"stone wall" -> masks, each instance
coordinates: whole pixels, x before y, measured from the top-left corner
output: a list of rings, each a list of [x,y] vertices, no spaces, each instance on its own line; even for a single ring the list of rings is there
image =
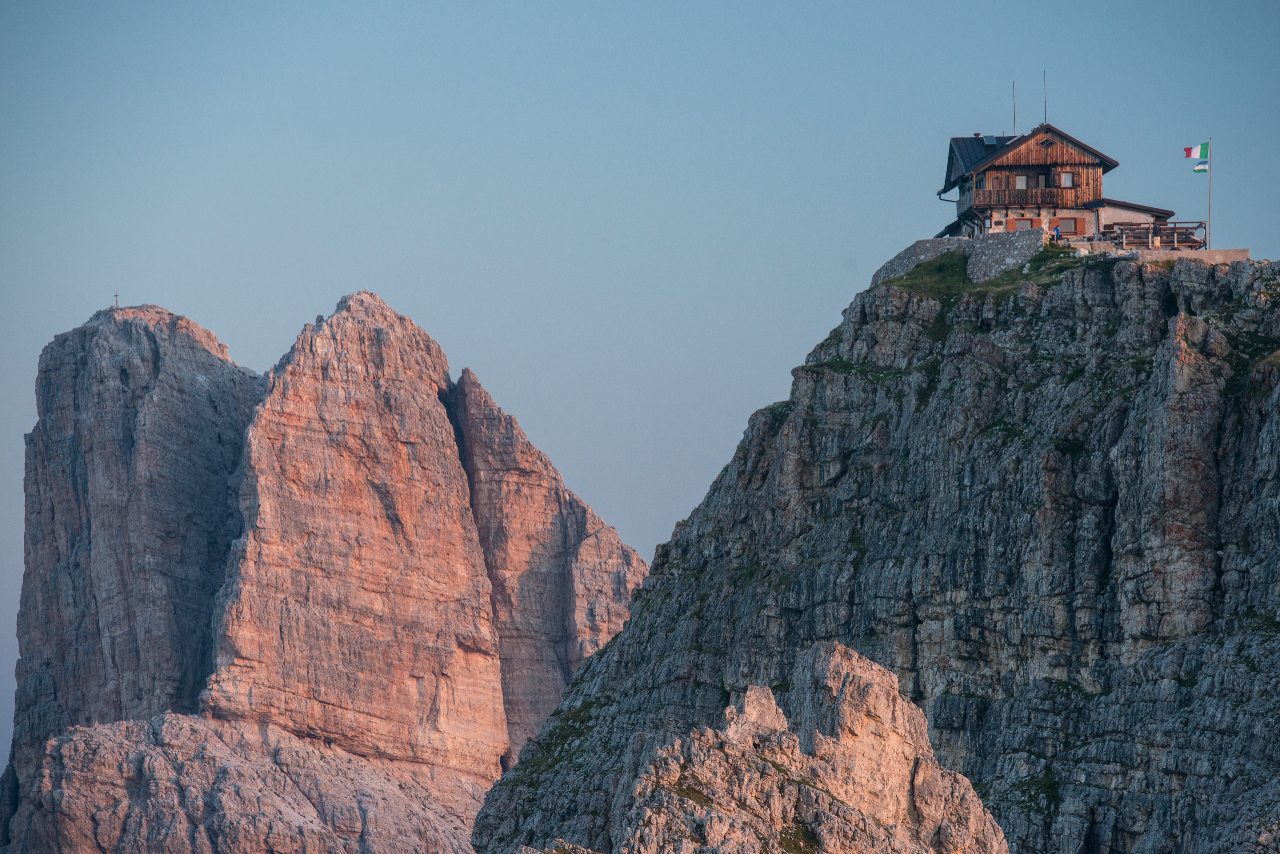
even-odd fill
[[[917,241],[881,266],[872,276],[871,286],[874,287],[885,281],[904,275],[918,265],[949,252],[958,252],[969,257],[967,272],[969,279],[976,283],[989,280],[1005,272],[1022,266],[1038,253],[1043,245],[1043,232],[1038,230],[999,233],[973,238],[954,237],[923,239]]]
[[[972,240],[961,237],[945,237],[918,240],[900,252],[879,268],[872,277],[870,286],[874,287],[884,281],[902,276],[918,265],[948,252],[969,253]]]
[[[1025,264],[1040,251],[1044,244],[1043,233],[1039,230],[1030,230],[988,235],[971,239],[967,269],[968,278],[976,283],[981,283]]]

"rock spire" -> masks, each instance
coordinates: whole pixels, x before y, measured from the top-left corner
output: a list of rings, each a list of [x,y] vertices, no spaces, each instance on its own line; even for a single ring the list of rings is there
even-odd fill
[[[46,347],[38,377],[39,420],[27,443],[27,562],[19,630],[22,654],[14,751],[0,800],[0,844],[15,850],[397,850],[468,851],[469,826],[485,791],[553,707],[576,667],[621,628],[646,564],[577,497],[468,371],[456,385],[438,343],[371,292],[344,297],[333,315],[306,326],[288,354],[263,378],[236,366],[211,333],[156,307],[108,310]]]

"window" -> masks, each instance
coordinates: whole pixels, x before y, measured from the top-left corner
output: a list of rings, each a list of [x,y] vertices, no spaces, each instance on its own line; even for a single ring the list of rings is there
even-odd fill
[[[1058,220],[1058,227],[1061,233],[1065,235],[1071,234],[1075,234],[1077,231],[1076,225],[1077,221],[1075,218],[1067,218]]]
[[[1015,222],[1015,230],[1019,231],[1026,230],[1030,230],[1032,227],[1032,219],[1017,219]]]
[[[1027,175],[1017,175],[1015,178],[1015,189],[1022,190],[1027,189]]]
[[[978,175],[975,182],[976,189],[981,190],[985,188],[985,175]]]
[[[1064,188],[1071,188],[1075,186],[1074,181],[1074,173],[1069,172],[1065,172],[1060,174],[1060,186]]]
[[[1048,176],[1044,174],[1037,174],[1037,188],[1047,188],[1047,180]]]

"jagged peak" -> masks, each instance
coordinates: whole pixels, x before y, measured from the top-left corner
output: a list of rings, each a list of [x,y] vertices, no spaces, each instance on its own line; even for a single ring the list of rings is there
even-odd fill
[[[503,410],[495,401],[470,368],[464,368],[454,388],[454,398],[457,402],[457,416],[464,425],[464,432],[485,437],[482,442],[503,459],[498,465],[503,468],[531,468],[541,470],[557,482],[561,482],[561,476],[547,456],[530,441],[516,418]]]
[[[341,314],[375,317],[389,316],[402,320],[408,319],[396,312],[376,293],[367,289],[363,289],[344,296],[338,302],[333,316]]]
[[[340,298],[332,314],[327,317],[317,316],[315,322],[304,325],[294,344],[272,370],[277,373],[298,362],[301,354],[307,354],[311,360],[327,361],[336,359],[340,353],[388,353],[396,349],[404,354],[419,353],[423,356],[398,358],[387,361],[381,357],[364,360],[379,370],[403,370],[407,362],[419,362],[425,357],[426,366],[419,366],[442,391],[450,386],[448,361],[443,349],[429,334],[410,319],[391,308],[382,298],[372,291],[361,290]],[[329,339],[329,345],[317,344],[321,339]]]

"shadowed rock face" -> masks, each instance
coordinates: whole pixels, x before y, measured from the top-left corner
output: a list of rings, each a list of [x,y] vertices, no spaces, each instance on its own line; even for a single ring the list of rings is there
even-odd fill
[[[1272,851],[1280,838],[1280,743],[1269,735],[1280,715],[1280,690],[1268,675],[1280,669],[1280,268],[1268,261],[1211,267],[1187,260],[1170,267],[1043,256],[978,286],[964,278],[964,259],[944,256],[858,295],[833,333],[795,371],[791,399],[756,412],[737,451],[700,506],[659,551],[626,630],[586,664],[522,762],[490,792],[472,838],[478,850],[651,851],[644,825],[688,829],[691,853],[741,822],[735,796],[756,793],[762,747],[726,764],[739,784],[679,786],[674,765],[700,765],[692,745],[724,742],[726,713],[767,688],[798,744],[800,765],[837,762],[805,744],[805,710],[814,700],[793,674],[815,644],[843,644],[889,669],[925,713],[939,762],[973,780],[1015,851]],[[796,815],[788,794],[775,815]],[[809,825],[822,841],[845,838]]]
[[[438,344],[370,293],[344,298],[334,315],[305,328],[290,352],[264,380],[233,365],[210,334],[157,308],[113,310],[55,341],[41,358],[40,415],[28,452],[28,555],[20,633],[23,644],[14,757],[0,797],[0,842],[19,850],[468,850],[467,833],[484,791],[554,705],[575,667],[624,624],[629,596],[647,568],[578,498],[469,373],[455,387]]]
[[[57,337],[42,353],[36,384],[38,423],[26,439],[26,574],[18,623],[20,650],[14,741],[21,755],[70,725],[149,716],[167,710],[196,711],[200,691],[213,666],[210,625],[214,595],[223,581],[228,546],[242,531],[233,485],[246,426],[261,392],[258,377],[228,361],[225,348],[205,330],[162,309],[148,306],[99,312],[86,325]]]
[[[497,628],[509,744],[517,752],[551,713],[580,663],[609,640],[625,623],[630,590],[642,580],[646,566],[593,511],[568,490],[546,456],[531,445],[514,419],[502,412],[468,369],[464,369],[450,399],[462,447],[462,460],[470,478],[471,502],[492,588],[493,613]]]

